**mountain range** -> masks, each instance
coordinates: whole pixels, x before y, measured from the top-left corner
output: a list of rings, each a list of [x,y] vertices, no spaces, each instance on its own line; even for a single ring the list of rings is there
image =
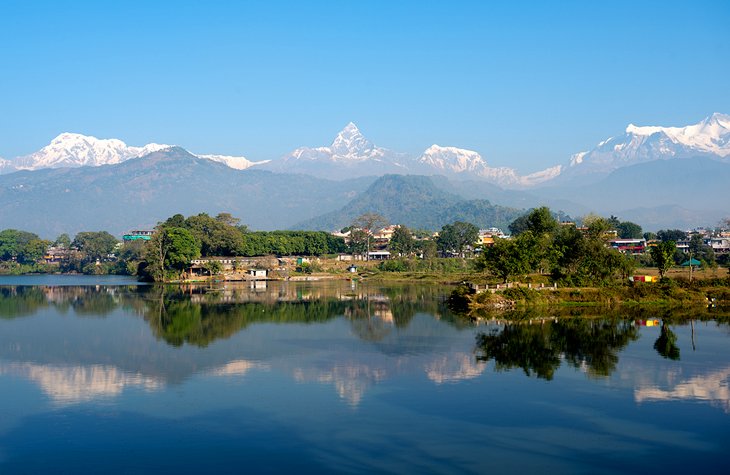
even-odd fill
[[[432,146],[416,157],[375,146],[350,122],[327,147],[301,147],[277,160],[255,162],[244,157],[190,153],[182,148],[154,143],[140,147],[128,146],[121,141],[64,133],[35,153],[0,163],[0,229],[11,227],[30,230],[47,237],[84,230],[105,229],[120,234],[132,228],[147,228],[175,213],[230,212],[254,229],[313,228],[332,230],[347,224],[353,213],[377,210],[394,222],[433,230],[456,219],[470,220],[485,226],[502,226],[519,211],[543,205],[577,216],[592,212],[633,220],[649,230],[713,225],[730,214],[727,209],[730,198],[730,116],[715,113],[699,123],[684,127],[628,126],[623,134],[607,139],[588,152],[574,155],[570,162],[524,177],[511,168],[489,167],[479,153],[454,147]]]
[[[379,176],[390,173],[403,174],[443,175],[464,180],[483,180],[506,188],[523,189],[574,181],[584,183],[597,180],[622,167],[659,160],[695,157],[705,157],[728,163],[730,155],[730,115],[715,113],[696,124],[682,127],[638,126],[629,123],[623,134],[608,138],[589,151],[574,154],[566,164],[560,164],[526,175],[521,175],[514,169],[507,167],[490,167],[478,152],[451,146],[430,145],[419,157],[397,152],[375,145],[363,135],[354,123],[349,122],[328,147],[301,147],[276,160],[252,161],[243,156],[231,156],[215,154],[195,154],[200,158],[216,161],[238,170],[254,167],[279,173],[301,173],[329,179],[342,179],[365,176]],[[153,143],[140,147],[129,146],[117,139],[103,139],[71,133],[62,133],[37,152],[10,160],[0,160],[0,174],[14,171],[115,164],[170,147],[166,145]]]

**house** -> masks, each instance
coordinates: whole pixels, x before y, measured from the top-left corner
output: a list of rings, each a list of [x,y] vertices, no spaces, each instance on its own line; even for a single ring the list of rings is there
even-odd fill
[[[265,269],[249,269],[248,271],[248,275],[256,279],[265,279],[267,276],[267,270]]]
[[[610,242],[611,247],[618,250],[620,252],[627,254],[642,254],[646,251],[647,245],[646,240],[642,238],[643,239],[615,239]]]
[[[155,231],[149,230],[133,230],[123,236],[123,240],[125,241],[148,240],[150,240]]]
[[[371,251],[367,253],[368,260],[386,260],[390,259],[391,252],[387,251]]]

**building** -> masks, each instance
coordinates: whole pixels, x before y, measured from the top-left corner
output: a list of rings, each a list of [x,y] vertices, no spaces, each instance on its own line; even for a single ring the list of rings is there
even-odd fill
[[[646,239],[615,239],[610,242],[611,247],[618,250],[620,252],[628,254],[642,254],[646,251],[647,247]]]
[[[155,231],[149,230],[133,230],[123,236],[123,240],[126,241],[146,240],[150,240]]]

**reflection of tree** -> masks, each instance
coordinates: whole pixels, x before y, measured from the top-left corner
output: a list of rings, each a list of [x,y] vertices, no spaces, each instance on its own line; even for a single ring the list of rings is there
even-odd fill
[[[29,316],[34,314],[41,308],[48,306],[47,299],[41,288],[37,287],[21,286],[16,287],[0,287],[0,318],[10,319],[18,317]]]
[[[587,367],[589,374],[596,376],[608,376],[615,368],[618,361],[617,353],[630,342],[638,338],[637,329],[628,321],[600,321],[576,319],[557,322],[549,322],[538,325],[528,325],[508,324],[501,331],[495,330],[490,333],[481,333],[477,335],[477,359],[481,361],[495,360],[496,370],[504,370],[519,367],[528,375],[534,374],[538,377],[550,380],[563,359],[574,367]]]
[[[675,333],[671,330],[664,320],[662,323],[660,335],[655,342],[653,346],[658,354],[665,358],[673,360],[680,360],[680,350],[676,343],[677,337]]]

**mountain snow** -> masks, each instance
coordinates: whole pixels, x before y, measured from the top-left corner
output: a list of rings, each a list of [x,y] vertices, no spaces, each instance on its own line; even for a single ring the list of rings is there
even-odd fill
[[[139,157],[171,146],[153,143],[140,147],[132,147],[117,139],[99,139],[95,137],[72,133],[62,133],[49,144],[37,152],[26,156],[16,158],[13,163],[15,168],[19,170],[34,170],[44,168],[76,167],[85,166],[96,166],[119,163],[129,159]]]
[[[54,168],[109,165],[123,162],[130,159],[142,157],[151,153],[172,147],[170,145],[151,143],[141,147],[129,146],[119,139],[99,139],[95,137],[72,133],[62,133],[52,140],[50,144],[35,153],[17,158],[11,161],[0,159],[0,173],[6,173],[19,170],[36,170],[46,168]],[[213,155],[201,155],[195,156],[224,164],[232,168],[241,170],[262,162],[252,162],[241,156]]]
[[[253,162],[242,156],[200,154],[196,157],[222,163],[234,169],[242,170],[254,166],[272,171],[309,174],[325,178],[337,179],[393,173],[445,174],[462,178],[478,178],[506,187],[528,187],[547,182],[561,175],[566,177],[591,174],[598,176],[622,167],[655,160],[702,156],[726,162],[730,160],[730,115],[716,113],[695,124],[683,127],[639,126],[629,124],[623,134],[604,140],[591,150],[573,154],[567,167],[559,165],[527,175],[520,175],[515,169],[507,167],[490,167],[478,152],[454,147],[432,145],[417,157],[376,146],[363,135],[355,124],[350,122],[339,132],[329,146],[315,147],[301,147],[277,160]],[[35,170],[45,168],[96,166],[119,163],[170,147],[166,145],[153,143],[140,147],[129,146],[117,139],[103,139],[72,133],[62,133],[38,152],[10,160],[0,159],[0,174],[20,170]]]
[[[730,155],[730,115],[716,113],[695,124],[683,127],[639,126],[629,124],[623,134],[600,142],[593,150],[572,155],[570,162],[571,172],[585,173],[596,172],[607,173],[621,167],[649,161],[677,158],[689,158],[697,156],[704,156],[725,161]]]
[[[224,164],[234,169],[243,170],[255,165],[268,163],[268,161],[253,162],[242,156],[233,156],[209,154],[194,154],[195,156]]]
[[[418,164],[424,165],[443,173],[449,174],[477,176],[502,186],[532,186],[549,180],[560,174],[562,167],[557,166],[525,176],[521,176],[514,169],[507,167],[489,167],[480,154],[474,151],[452,147],[445,147],[434,144],[425,151],[417,160]]]
[[[300,147],[287,156],[283,157],[283,161],[296,160],[325,160],[344,164],[371,161],[394,162],[403,155],[375,145],[366,138],[362,134],[355,124],[350,122],[336,136],[330,146],[313,148],[305,147]]]

